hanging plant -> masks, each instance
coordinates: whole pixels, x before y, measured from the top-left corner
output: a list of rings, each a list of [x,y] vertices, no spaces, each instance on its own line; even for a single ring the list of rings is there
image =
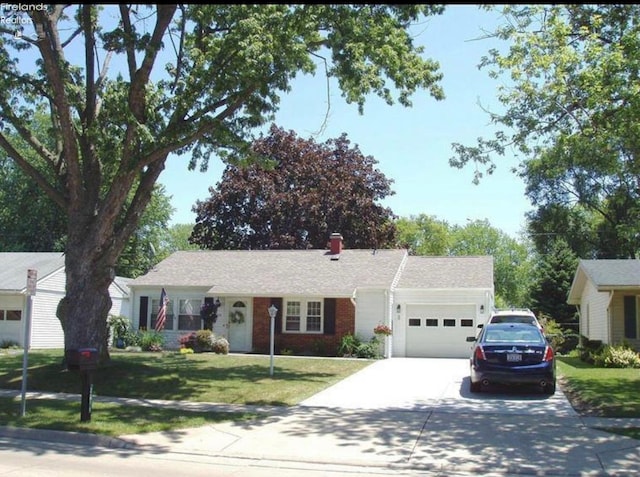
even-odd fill
[[[240,324],[245,322],[245,317],[242,311],[237,310],[235,311],[230,312],[229,317],[229,322],[235,324]]]

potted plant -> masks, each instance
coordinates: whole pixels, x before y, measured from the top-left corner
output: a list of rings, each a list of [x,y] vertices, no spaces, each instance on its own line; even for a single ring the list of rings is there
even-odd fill
[[[126,345],[126,338],[129,333],[131,327],[131,323],[127,317],[120,315],[109,315],[108,320],[108,325],[111,330],[112,339],[115,347],[120,349],[124,349]]]

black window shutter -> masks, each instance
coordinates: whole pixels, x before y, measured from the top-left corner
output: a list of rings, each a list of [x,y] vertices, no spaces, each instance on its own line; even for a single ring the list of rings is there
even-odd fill
[[[140,296],[139,319],[139,329],[148,329],[148,296]]]
[[[624,322],[625,338],[633,339],[637,338],[636,311],[636,296],[624,296]]]
[[[324,334],[331,335],[335,335],[336,321],[336,298],[324,298]]]
[[[283,298],[271,298],[271,304],[269,305],[274,305],[278,310],[276,314],[275,321],[275,333],[282,333],[282,323],[283,309],[282,311],[283,303]]]

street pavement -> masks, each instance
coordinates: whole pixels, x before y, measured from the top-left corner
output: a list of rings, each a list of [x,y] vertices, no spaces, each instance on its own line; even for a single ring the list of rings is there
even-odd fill
[[[324,469],[327,475],[467,475],[496,476],[528,475],[545,476],[634,476],[640,474],[640,441],[600,430],[610,426],[640,426],[640,420],[605,420],[582,417],[574,411],[559,386],[553,397],[529,391],[505,392],[499,389],[479,394],[469,392],[467,359],[427,359],[393,358],[375,362],[357,373],[295,406],[287,408],[250,408],[269,414],[266,418],[242,422],[228,422],[191,429],[107,438],[96,436],[89,441],[86,436],[69,433],[35,431],[0,427],[0,437],[22,439],[46,439],[94,445],[114,450],[130,450],[151,455],[178,455],[259,463],[260,468],[296,468],[302,473]],[[119,400],[123,404],[181,407],[202,410],[238,410],[238,406],[203,403]],[[110,399],[96,396],[93,402]]]

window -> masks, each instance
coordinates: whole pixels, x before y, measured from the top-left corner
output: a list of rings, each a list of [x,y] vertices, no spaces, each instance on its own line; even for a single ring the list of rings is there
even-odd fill
[[[427,318],[426,321],[425,325],[428,327],[437,327],[438,325],[438,319],[431,318]]]
[[[173,315],[174,317],[173,308],[173,300],[169,299],[167,304],[166,315],[166,319],[164,327],[164,330],[173,330]],[[152,299],[151,314],[151,330],[155,329],[155,327],[160,306],[160,298],[156,299]]]
[[[286,300],[286,310],[284,331],[294,333],[323,333],[322,305],[322,301],[316,300]]]
[[[443,326],[446,327],[455,327],[455,319],[443,319]]]
[[[421,319],[419,318],[409,318],[408,323],[409,326],[412,327],[419,327],[421,324]]]
[[[473,327],[473,320],[471,319],[461,319],[461,326],[464,327]]]
[[[201,319],[200,314],[201,300],[189,299],[179,299],[178,330],[197,330],[201,329]]]
[[[0,308],[0,320],[13,321],[19,321],[21,320],[22,312],[21,310],[1,310]]]

